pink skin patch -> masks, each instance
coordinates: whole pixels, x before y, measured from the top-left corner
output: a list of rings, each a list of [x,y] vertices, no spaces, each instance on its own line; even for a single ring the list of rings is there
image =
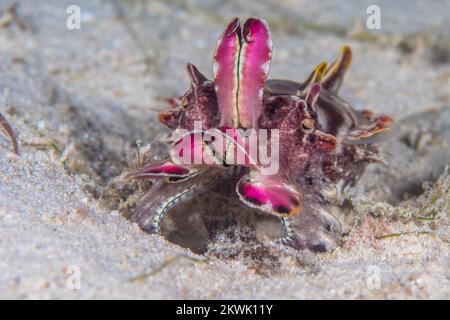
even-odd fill
[[[134,178],[145,179],[150,179],[160,177],[177,177],[179,178],[186,177],[192,174],[191,170],[187,168],[182,167],[173,163],[169,160],[165,160],[147,165],[137,172],[130,175],[130,177]]]
[[[204,150],[204,146],[201,133],[191,133],[184,136],[179,140],[174,143],[170,153],[172,161],[180,165],[193,165],[195,164],[200,165],[204,163],[204,157],[203,159]]]
[[[239,64],[239,82],[238,103],[239,121],[242,127],[247,128],[257,128],[257,123],[262,112],[263,90],[269,70],[272,52],[272,42],[270,32],[266,23],[262,20],[255,18],[250,18],[245,23],[243,27],[243,38]]]
[[[240,23],[238,18],[234,18],[230,23],[218,41],[216,51],[214,57],[213,69],[215,88],[219,107],[221,115],[221,126],[225,125],[234,127],[238,127],[238,120],[237,101],[236,101],[238,86],[238,77],[237,75],[238,61],[240,49]]]
[[[299,214],[301,210],[301,194],[293,188],[294,187],[287,184],[262,177],[265,181],[260,181],[261,176],[257,177],[254,181],[248,175],[241,178],[236,189],[241,201],[250,206],[274,215],[284,217],[290,217]]]
[[[221,127],[206,130],[194,131],[189,132],[174,143],[170,152],[171,158],[173,163],[183,166],[222,166],[233,165],[250,166],[257,167],[257,155],[251,155],[249,149],[249,142],[242,129],[237,129],[229,127]]]

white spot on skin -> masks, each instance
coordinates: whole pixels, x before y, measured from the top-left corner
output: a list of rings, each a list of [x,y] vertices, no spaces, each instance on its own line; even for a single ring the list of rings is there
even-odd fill
[[[219,69],[219,65],[218,62],[214,61],[213,64],[213,72],[215,78],[217,74]]]
[[[261,69],[262,67],[262,71],[266,74],[266,78],[267,77],[270,67],[271,58],[271,54],[269,54],[269,60],[262,64]]]
[[[258,98],[262,99],[264,90],[263,88],[264,87],[260,88],[258,94]]]

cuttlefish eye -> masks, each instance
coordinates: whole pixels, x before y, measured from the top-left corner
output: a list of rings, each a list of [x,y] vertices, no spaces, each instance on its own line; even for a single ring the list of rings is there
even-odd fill
[[[187,107],[189,103],[189,99],[187,97],[183,97],[181,101],[181,104],[183,108],[186,108]]]
[[[313,132],[315,126],[315,122],[313,119],[307,118],[308,119],[303,119],[300,125],[300,129],[305,133],[312,133],[312,130]]]

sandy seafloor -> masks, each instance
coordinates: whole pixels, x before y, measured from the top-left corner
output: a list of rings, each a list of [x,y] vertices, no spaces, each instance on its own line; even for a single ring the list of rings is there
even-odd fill
[[[0,298],[53,299],[69,298],[208,299],[361,299],[450,298],[449,273],[449,172],[446,168],[450,159],[450,1],[298,1],[290,0],[249,2],[245,1],[46,1],[21,1],[15,18],[0,27],[0,112],[8,118],[19,136],[21,156],[14,155],[6,138],[0,134]],[[255,15],[266,19],[271,26],[274,43],[271,77],[303,80],[317,63],[336,58],[342,44],[353,47],[354,60],[340,94],[357,108],[366,108],[395,117],[398,124],[396,137],[382,144],[387,164],[371,164],[360,182],[349,194],[351,224],[341,246],[332,253],[318,254],[273,248],[260,254],[237,248],[234,255],[197,255],[158,236],[146,234],[124,217],[132,210],[139,191],[121,178],[135,163],[135,140],[140,139],[151,158],[164,154],[164,144],[168,131],[156,122],[156,112],[165,106],[161,98],[182,94],[190,83],[184,68],[187,61],[194,63],[206,74],[211,75],[211,59],[217,37],[230,19],[237,15],[244,17]],[[366,7],[375,2],[381,7],[382,30],[370,31],[365,28]],[[66,7],[75,2],[82,8],[81,30],[66,29]],[[220,237],[208,245],[216,248],[227,245]],[[2,14],[11,1],[0,1]],[[78,270],[81,288],[74,287]]]

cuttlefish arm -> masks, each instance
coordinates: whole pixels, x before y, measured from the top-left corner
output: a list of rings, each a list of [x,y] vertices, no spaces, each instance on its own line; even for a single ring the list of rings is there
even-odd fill
[[[136,223],[145,231],[153,233],[161,233],[160,224],[166,213],[172,208],[179,204],[189,200],[209,190],[217,179],[217,175],[212,172],[206,172],[177,183],[171,183],[161,179],[157,179],[151,188],[139,202],[136,209],[131,217],[131,221]]]

